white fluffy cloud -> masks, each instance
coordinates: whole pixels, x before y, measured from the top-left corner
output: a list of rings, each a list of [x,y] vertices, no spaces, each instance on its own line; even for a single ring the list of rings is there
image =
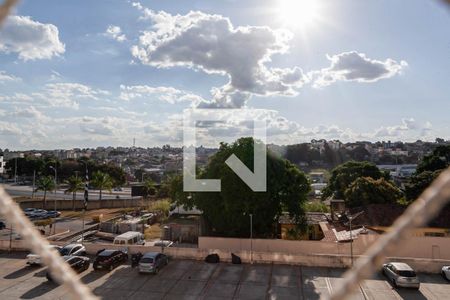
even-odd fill
[[[123,42],[127,39],[125,34],[123,34],[121,29],[119,26],[109,25],[105,33],[105,35],[119,42]]]
[[[141,10],[146,18],[153,23],[151,30],[144,31],[139,38],[139,44],[132,47],[132,55],[145,64],[160,68],[169,68],[179,66],[183,66],[203,71],[209,74],[221,74],[229,77],[229,83],[219,88],[221,97],[217,98],[214,94],[214,101],[221,100],[225,102],[242,101],[242,97],[237,97],[228,96],[237,93],[243,94],[247,93],[265,96],[270,95],[285,95],[290,96],[296,94],[295,88],[299,87],[309,80],[299,68],[271,68],[266,65],[274,54],[286,53],[288,49],[288,42],[291,38],[291,34],[283,30],[276,30],[261,26],[233,26],[229,19],[219,15],[213,15],[192,11],[185,15],[172,15],[162,11],[154,12],[135,2],[134,6]],[[239,107],[243,105],[240,103],[233,106]]]
[[[52,24],[44,24],[33,20],[27,16],[9,16],[0,32],[0,51],[7,53],[17,53],[20,60],[24,60],[49,59],[55,56],[62,55],[65,51],[65,46],[59,39],[59,32],[57,27]]]
[[[311,73],[315,78],[314,83],[314,87],[321,87],[329,85],[337,81],[375,82],[384,78],[389,78],[401,72],[408,64],[403,60],[399,62],[389,58],[383,61],[368,58],[365,54],[354,51],[350,51],[335,55],[327,56],[331,63],[330,67],[322,69],[319,71],[312,71]]]
[[[145,85],[129,86],[121,85],[120,88],[121,92],[119,98],[126,101],[129,101],[136,98],[146,98],[148,99],[155,98],[162,101],[167,102],[172,104],[182,102],[187,102],[198,103],[204,101],[203,98],[190,92],[176,89],[172,87],[163,87],[165,86],[154,87]]]
[[[15,76],[10,74],[8,74],[4,71],[1,71],[0,69],[0,84],[4,83],[9,82],[21,81],[21,78]]]

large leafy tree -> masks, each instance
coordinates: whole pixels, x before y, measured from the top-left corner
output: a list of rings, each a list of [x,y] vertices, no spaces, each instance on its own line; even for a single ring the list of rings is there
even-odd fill
[[[417,168],[417,174],[425,171],[429,171],[433,172],[438,170],[442,170],[450,165],[450,145],[445,146],[440,146],[436,147],[434,151],[429,155],[425,156],[422,161]]]
[[[82,179],[77,176],[70,176],[66,182],[68,186],[68,187],[65,191],[66,194],[72,193],[72,210],[74,210],[75,209],[76,193],[83,190],[85,185]]]
[[[268,153],[267,158],[267,192],[254,192],[224,163],[233,153],[249,168],[253,171],[253,138],[242,138],[231,144],[222,143],[217,153],[211,157],[210,162],[197,177],[202,178],[221,179],[221,192],[208,192],[186,193],[182,191],[183,184],[181,176],[177,176],[172,180],[169,191],[172,198],[178,205],[195,206],[203,211],[206,220],[216,235],[247,237],[250,231],[250,224],[249,215],[253,214],[253,231],[256,236],[273,236],[274,226],[282,212],[286,211],[294,218],[300,227],[305,224],[303,205],[306,200],[310,187],[307,177],[295,166],[286,160],[274,156]]]
[[[55,182],[53,177],[49,176],[44,176],[46,177],[41,177],[38,181],[36,187],[36,191],[42,191],[44,192],[43,201],[43,207],[45,210],[46,206],[46,200],[47,192],[50,191],[54,190],[56,187]]]
[[[111,190],[113,186],[113,181],[109,174],[101,172],[102,171],[96,171],[95,173],[94,171],[92,178],[90,182],[95,188],[99,190],[99,199],[101,202],[102,198],[102,191],[105,190],[111,191]]]
[[[334,197],[340,199],[345,199],[345,192],[350,185],[357,179],[361,177],[370,177],[374,179],[378,179],[383,177],[387,179],[389,178],[389,175],[379,170],[375,164],[368,162],[364,161],[360,162],[354,161],[350,161],[345,163],[338,166],[332,170],[329,182],[327,186],[323,192],[323,198],[331,197],[334,193]]]
[[[398,200],[400,200],[403,194],[395,185],[388,181],[383,178],[378,179],[374,179],[370,177],[360,177],[355,180],[350,185],[345,192],[345,197],[347,205],[351,207],[360,206],[364,206],[370,204],[374,204],[397,203]]]
[[[405,185],[405,193],[407,202],[410,203],[417,199],[420,195],[438,176],[443,170],[437,170],[435,171],[424,171],[420,173],[414,175],[410,177],[408,181]]]

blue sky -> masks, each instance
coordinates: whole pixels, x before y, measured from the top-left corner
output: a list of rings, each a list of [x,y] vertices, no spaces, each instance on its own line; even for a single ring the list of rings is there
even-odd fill
[[[21,149],[38,149],[130,145],[134,136],[139,146],[149,146],[181,143],[181,119],[185,108],[204,108],[261,109],[268,113],[256,116],[268,122],[268,141],[283,144],[292,144],[316,138],[337,139],[343,141],[366,140],[433,140],[437,137],[450,138],[450,103],[449,10],[439,1],[296,1],[286,0],[256,1],[89,1],[23,0],[0,30],[0,148]],[[225,138],[235,138],[237,121],[231,120],[220,129]]]

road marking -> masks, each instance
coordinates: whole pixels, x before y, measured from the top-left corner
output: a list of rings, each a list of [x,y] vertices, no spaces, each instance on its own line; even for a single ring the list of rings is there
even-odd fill
[[[333,292],[333,290],[329,277],[325,277],[325,281],[327,286],[328,292],[329,290],[330,296]]]

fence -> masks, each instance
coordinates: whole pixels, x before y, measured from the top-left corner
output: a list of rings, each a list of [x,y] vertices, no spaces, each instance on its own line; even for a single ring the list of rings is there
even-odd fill
[[[147,206],[156,199],[150,198],[151,199],[132,198],[121,198],[119,199],[91,200],[88,202],[87,209],[92,210],[106,208],[126,208]],[[46,201],[46,209],[67,210],[72,210],[72,200],[58,200],[50,199]],[[19,203],[21,208],[43,208],[43,201],[23,201]],[[76,210],[80,210],[84,208],[83,201],[78,200],[74,202]]]

